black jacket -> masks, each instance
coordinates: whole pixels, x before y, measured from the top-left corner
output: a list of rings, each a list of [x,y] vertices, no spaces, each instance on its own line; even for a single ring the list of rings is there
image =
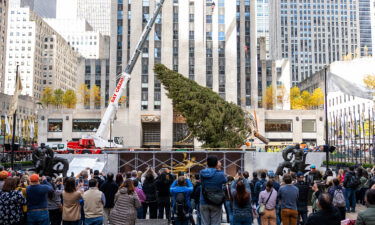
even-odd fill
[[[308,200],[308,194],[310,189],[308,184],[307,183],[303,181],[300,181],[295,184],[299,191],[299,195],[297,203],[297,207],[299,211],[307,210]]]
[[[170,174],[164,173],[159,176],[158,177],[155,183],[157,190],[159,198],[160,197],[169,197],[170,195],[170,187],[172,184],[174,180],[172,175]]]
[[[118,190],[118,185],[114,182],[116,181],[105,181],[100,188],[100,192],[101,191],[104,193],[106,201],[105,204],[104,208],[113,208],[114,206],[114,200],[115,194],[116,194]]]
[[[350,182],[353,176],[357,176],[356,175],[354,171],[350,171],[345,174],[345,178],[343,184],[344,187],[347,188],[355,188],[357,187],[353,187],[351,183],[350,185]]]
[[[145,181],[142,186],[142,189],[146,196],[146,202],[155,202],[157,199],[157,193],[156,195],[157,190],[155,182],[149,182]]]
[[[326,210],[321,210],[317,212],[310,215],[307,220],[306,225],[340,225],[341,217],[341,215],[338,209],[334,207],[330,208],[332,209]]]

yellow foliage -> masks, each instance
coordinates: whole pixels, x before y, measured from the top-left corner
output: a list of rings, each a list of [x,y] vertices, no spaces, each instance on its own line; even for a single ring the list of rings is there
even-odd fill
[[[78,90],[78,96],[79,94],[78,102],[83,103],[85,105],[89,105],[90,99],[90,91],[86,84],[81,84]]]
[[[274,95],[272,86],[268,86],[266,89],[265,99],[265,103],[266,109],[273,109],[274,101]]]
[[[296,87],[292,87],[290,91],[290,95],[291,109],[299,110],[308,109],[313,109],[320,106],[324,104],[324,95],[323,91],[319,88],[315,89],[313,93],[307,92],[309,91],[304,91],[301,93],[299,88],[295,86]]]
[[[323,105],[324,103],[324,93],[321,88],[316,88],[311,95],[310,100],[311,102],[311,106],[315,107],[319,107]]]
[[[363,80],[363,81],[367,87],[371,89],[375,89],[375,75],[366,75],[366,76]]]

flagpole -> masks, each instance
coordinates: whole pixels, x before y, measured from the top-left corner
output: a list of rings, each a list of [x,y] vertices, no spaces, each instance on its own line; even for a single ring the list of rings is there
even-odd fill
[[[328,89],[327,86],[327,66],[323,69],[325,69],[324,77],[325,91],[324,101],[325,115],[325,145],[327,146],[329,145],[328,134],[328,111],[327,94]],[[330,169],[329,168],[329,152],[327,148],[326,153],[326,170]]]
[[[15,135],[16,127],[17,113],[17,109],[15,109],[13,116],[13,124],[12,139],[12,143],[11,160],[11,169],[14,170],[14,157],[15,141]],[[20,79],[19,74],[19,65],[17,65],[16,70],[16,80],[15,78],[16,84],[16,89],[18,84],[17,79]],[[16,92],[16,90],[14,91]],[[16,94],[15,92],[14,94]]]

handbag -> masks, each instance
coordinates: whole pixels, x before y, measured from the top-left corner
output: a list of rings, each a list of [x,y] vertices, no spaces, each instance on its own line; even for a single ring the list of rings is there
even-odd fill
[[[260,203],[260,204],[258,208],[258,213],[259,215],[263,215],[266,208],[266,206],[272,194],[273,190],[271,190],[271,192],[268,198],[265,203],[266,204]]]

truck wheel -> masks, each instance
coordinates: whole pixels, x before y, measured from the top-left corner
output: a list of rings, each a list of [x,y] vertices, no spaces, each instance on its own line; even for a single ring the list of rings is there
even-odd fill
[[[83,154],[92,154],[91,151],[86,149],[87,150],[83,150],[82,153]]]

